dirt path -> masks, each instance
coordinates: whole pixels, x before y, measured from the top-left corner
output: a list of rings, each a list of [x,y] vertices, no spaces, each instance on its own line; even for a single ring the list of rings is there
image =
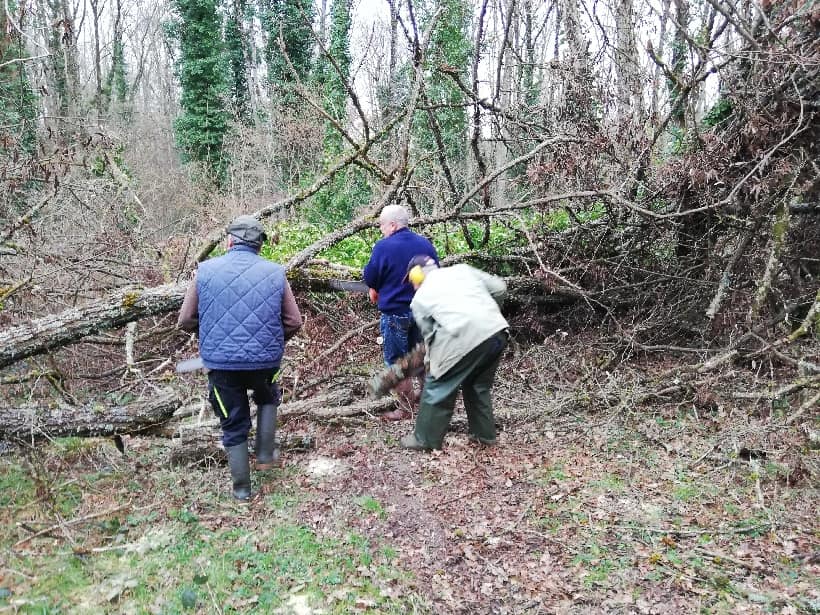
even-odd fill
[[[317,436],[318,448],[309,455],[290,459],[300,491],[308,495],[300,506],[300,515],[319,532],[331,535],[354,531],[398,549],[401,565],[415,576],[409,586],[428,598],[434,613],[634,612],[641,613],[730,612],[798,612],[819,607],[820,538],[817,520],[817,492],[801,463],[794,430],[775,430],[770,422],[680,414],[617,413],[558,417],[515,423],[520,409],[499,409],[504,428],[498,447],[486,448],[467,443],[463,413],[457,417],[442,452],[420,453],[400,450],[395,443],[413,424],[388,425],[374,423],[366,429],[325,428]],[[735,454],[745,447],[761,457],[744,459]]]

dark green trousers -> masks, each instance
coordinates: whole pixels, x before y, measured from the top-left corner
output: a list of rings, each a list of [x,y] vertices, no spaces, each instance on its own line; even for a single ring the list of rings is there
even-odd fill
[[[439,378],[426,377],[415,427],[415,435],[417,440],[427,448],[440,449],[445,435],[448,430],[458,392],[462,391],[470,433],[479,440],[486,443],[494,442],[496,436],[491,396],[491,390],[497,369],[508,338],[505,330],[490,337],[469,353],[443,376]]]

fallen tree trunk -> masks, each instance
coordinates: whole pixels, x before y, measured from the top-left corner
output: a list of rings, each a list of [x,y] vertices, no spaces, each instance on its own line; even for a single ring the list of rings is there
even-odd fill
[[[26,324],[0,331],[0,369],[26,358],[46,353],[52,350],[77,342],[104,330],[115,329],[145,317],[163,315],[179,310],[188,283],[179,283],[160,286],[148,289],[121,290],[97,301],[56,314],[33,320]],[[515,277],[507,279],[510,304],[529,303],[543,303],[558,305],[579,301],[583,296],[576,290],[566,287],[548,287],[537,278]],[[359,280],[294,274],[289,276],[292,289],[316,292],[348,292],[365,294],[367,286]]]
[[[79,341],[88,336],[106,330],[115,329],[145,317],[162,315],[177,311],[180,307],[188,283],[158,286],[148,289],[120,290],[97,301],[31,321],[25,324],[0,331],[0,369],[26,358],[42,354]],[[293,285],[294,289],[334,292],[341,290],[349,292],[365,292],[360,281],[327,279],[311,277],[295,277]]]
[[[145,289],[120,290],[98,301],[76,308],[34,320],[26,324],[0,331],[0,369],[22,359],[41,354],[77,341],[87,336],[104,330],[118,328],[145,317],[165,314],[180,308],[187,284],[174,284]]]
[[[55,437],[75,436],[86,437],[110,436],[151,430],[169,420],[182,402],[174,391],[166,390],[149,399],[118,406],[107,406],[98,402],[81,407],[76,407],[64,404],[53,407],[45,407],[35,404],[20,406],[13,408],[0,408],[0,438],[20,440],[28,440]]]

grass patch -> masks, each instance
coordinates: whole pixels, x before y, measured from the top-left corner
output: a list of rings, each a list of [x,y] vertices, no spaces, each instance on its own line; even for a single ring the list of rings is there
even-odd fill
[[[689,481],[685,481],[676,484],[672,491],[673,498],[679,501],[686,502],[690,502],[697,499],[700,493],[700,488],[696,485]]]
[[[616,475],[611,474],[607,474],[598,479],[589,483],[593,486],[609,492],[623,492],[626,487],[623,479]]]
[[[386,518],[386,512],[380,502],[371,496],[362,496],[357,500],[357,504],[365,511],[375,515],[380,519]]]
[[[35,490],[34,482],[22,467],[17,464],[13,464],[5,461],[0,464],[0,508],[4,509],[13,505],[33,499]]]
[[[548,485],[553,482],[559,482],[567,479],[569,477],[564,470],[564,466],[560,463],[555,465],[546,467],[541,471],[540,476],[535,480],[536,484],[544,486]]]
[[[239,527],[214,532],[203,526],[196,515],[184,508],[171,511],[167,524],[151,526],[133,542],[104,552],[77,556],[70,552],[28,557],[18,560],[22,574],[32,578],[24,593],[15,589],[16,605],[24,612],[105,612],[112,608],[119,612],[149,612],[178,613],[207,610],[212,602],[222,605],[226,613],[256,610],[267,612],[287,604],[293,595],[298,595],[308,604],[331,613],[347,613],[364,603],[381,612],[399,612],[404,608],[402,601],[383,590],[405,575],[392,564],[397,554],[391,547],[373,548],[365,538],[351,533],[342,539],[320,538],[310,528],[288,523],[254,531]]]
[[[398,567],[396,546],[381,543],[375,545],[363,536],[344,532],[326,536],[296,521],[303,493],[297,487],[269,493],[251,509],[222,501],[206,488],[192,497],[184,483],[201,485],[207,471],[194,470],[183,478],[166,468],[137,469],[133,476],[114,470],[121,478],[108,484],[100,474],[100,463],[89,464],[88,448],[64,440],[56,454],[60,457],[60,477],[38,478],[39,467],[50,467],[49,458],[32,466],[0,462],[0,495],[6,531],[0,534],[0,550],[12,555],[6,559],[0,606],[22,613],[184,613],[211,612],[215,604],[224,613],[295,611],[302,605],[328,614],[356,612],[403,613],[425,603],[409,584],[411,575]],[[387,517],[383,504],[371,496],[358,499],[360,513]],[[97,517],[96,513],[109,509],[117,512]],[[64,460],[66,455],[75,461],[73,469]],[[33,537],[39,529],[58,528]],[[134,495],[143,497],[132,504]]]
[[[595,585],[609,586],[609,579],[611,574],[618,568],[618,564],[607,556],[608,550],[594,542],[587,543],[586,550],[579,554],[573,559],[572,563],[584,569],[583,581],[584,585],[588,587]]]

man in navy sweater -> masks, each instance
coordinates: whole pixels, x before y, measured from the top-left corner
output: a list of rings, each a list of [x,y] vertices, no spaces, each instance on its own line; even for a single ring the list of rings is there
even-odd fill
[[[438,255],[431,242],[426,238],[413,232],[408,228],[409,216],[406,209],[399,205],[388,205],[382,211],[379,218],[379,225],[383,238],[375,244],[369,261],[363,271],[363,279],[371,289],[371,299],[376,300],[381,313],[380,330],[383,341],[384,362],[387,366],[392,365],[399,358],[411,350],[422,339],[409,307],[415,290],[406,277],[407,264],[411,258],[417,255],[429,255],[438,265]],[[382,415],[384,419],[394,421],[410,417],[414,399],[412,380],[408,378],[397,385],[395,390],[399,398],[399,405],[396,410]]]
[[[226,254],[200,263],[194,279],[187,289],[177,324],[186,331],[198,331],[201,358],[208,372],[210,402],[216,415],[220,420],[233,483],[233,495],[237,500],[248,501],[251,495],[249,456],[247,440],[251,425],[248,390],[253,390],[253,398],[258,407],[256,438],[256,467],[260,470],[269,469],[278,463],[279,452],[275,442],[277,412],[280,396],[277,379],[286,341],[302,327],[302,318],[282,266],[260,257],[259,252],[266,237],[263,226],[252,216],[245,215],[235,218],[227,228],[228,250]]]

